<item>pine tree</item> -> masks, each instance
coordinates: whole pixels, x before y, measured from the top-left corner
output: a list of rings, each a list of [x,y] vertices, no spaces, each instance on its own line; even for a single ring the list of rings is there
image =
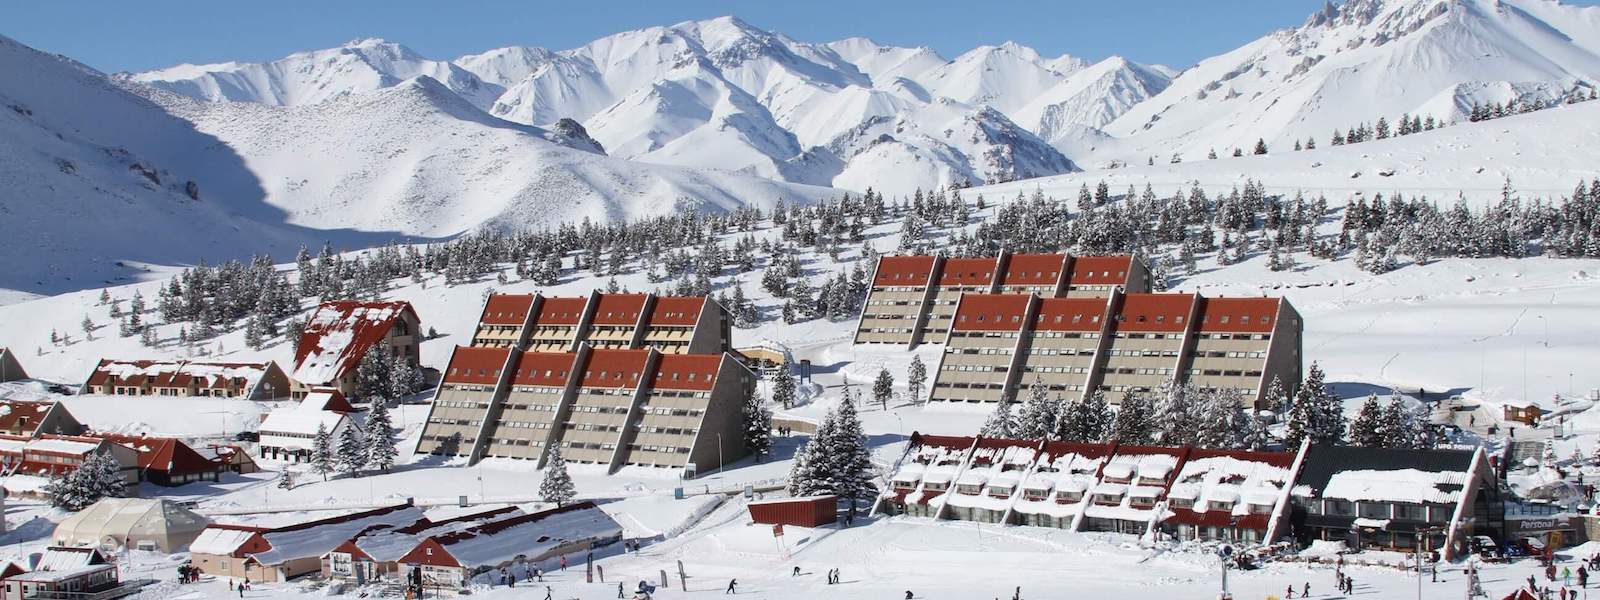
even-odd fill
[[[1428,426],[1428,418],[1425,407],[1419,406],[1414,410],[1407,405],[1403,398],[1395,396],[1385,408],[1382,417],[1385,427],[1386,446],[1405,449],[1431,449],[1435,444]],[[1354,436],[1354,424],[1352,424],[1352,439]]]
[[[52,476],[42,489],[49,498],[52,507],[75,512],[88,505],[82,490],[78,487],[76,478],[69,474],[56,473]]]
[[[1016,439],[1044,439],[1054,435],[1060,416],[1061,403],[1057,400],[1049,397],[1048,389],[1038,377],[1028,388],[1028,396],[1023,402],[1017,418],[1017,426],[1014,432]]]
[[[1192,388],[1186,384],[1168,385],[1156,397],[1152,432],[1154,440],[1162,444],[1173,446],[1179,446],[1193,443],[1197,429],[1193,417],[1194,411],[1191,407],[1191,397]]]
[[[341,431],[336,452],[337,467],[339,472],[348,476],[356,476],[367,463],[367,446],[358,429],[352,424],[347,426]]]
[[[995,406],[994,410],[982,426],[980,430],[980,436],[1011,439],[1016,438],[1018,426],[1017,418],[1012,410],[1010,398],[1002,398]]]
[[[381,345],[373,345],[363,357],[357,367],[356,379],[355,400],[365,402],[383,396],[389,392],[389,386],[392,379],[392,370],[393,362],[390,358],[388,347]]]
[[[1113,418],[1102,391],[1096,390],[1083,399],[1066,404],[1057,426],[1056,439],[1078,442],[1100,442],[1107,437]]]
[[[1262,400],[1262,404],[1259,408],[1263,410],[1275,412],[1281,411],[1287,404],[1288,400],[1281,378],[1275,374],[1268,387]]]
[[[840,404],[835,410],[835,427],[827,443],[834,464],[832,493],[850,502],[850,515],[855,515],[858,501],[872,501],[877,495],[877,489],[872,480],[872,466],[870,450],[853,403],[847,401]]]
[[[1386,422],[1384,411],[1381,407],[1376,393],[1369,395],[1363,403],[1356,417],[1350,424],[1349,438],[1352,445],[1374,448],[1388,446],[1392,432],[1387,427],[1393,424]]]
[[[770,453],[772,445],[771,439],[772,419],[772,412],[764,406],[759,395],[752,386],[750,394],[744,399],[741,412],[744,435],[744,448],[760,460]]]
[[[1235,448],[1239,446],[1248,427],[1242,406],[1243,402],[1242,397],[1236,392],[1213,389],[1200,393],[1198,421],[1199,427],[1196,436],[1195,444],[1210,448]]]
[[[564,506],[572,502],[576,497],[576,490],[575,485],[567,470],[566,462],[561,452],[559,444],[550,447],[547,453],[545,473],[539,488],[539,494],[543,502]]]
[[[334,472],[334,458],[331,446],[332,442],[325,425],[319,424],[318,431],[314,434],[312,452],[310,459],[313,471],[323,476],[323,480],[326,481],[328,474]]]
[[[94,324],[90,317],[86,314],[80,324],[81,328],[85,335],[87,340],[93,341],[93,332],[95,328]]]
[[[922,395],[923,387],[927,380],[927,370],[925,365],[918,355],[914,354],[909,365],[907,375],[908,393],[913,403],[920,403],[922,400]]]
[[[1147,444],[1152,441],[1154,410],[1154,405],[1149,395],[1143,392],[1133,391],[1125,394],[1113,420],[1111,438],[1115,441],[1126,444]]]
[[[796,379],[784,369],[775,375],[772,393],[772,402],[786,410],[793,408],[796,397]]]
[[[374,403],[366,422],[367,442],[365,466],[380,472],[388,472],[394,464],[398,453],[396,448],[395,437],[396,433],[391,420],[387,403],[379,401]]]
[[[99,297],[99,305],[106,305],[111,303],[112,299],[110,295],[108,290],[103,288],[101,293]]]
[[[1255,155],[1264,155],[1268,154],[1268,148],[1263,139],[1259,138],[1255,144],[1252,153]]]
[[[279,489],[290,490],[294,487],[292,476],[289,470],[286,468],[280,472],[279,476],[277,479],[277,486]]]
[[[1324,375],[1318,364],[1314,362],[1296,393],[1295,398],[1296,407],[1291,410],[1291,435],[1294,430],[1296,410],[1302,410],[1299,405],[1304,405],[1303,410],[1309,411],[1304,424],[1309,428],[1302,430],[1313,442],[1332,445],[1342,443],[1345,432],[1345,419],[1340,401],[1327,391],[1324,381]],[[1285,438],[1293,446],[1299,443],[1300,437],[1292,436]]]
[[[389,401],[398,401],[420,390],[425,383],[423,371],[415,366],[405,357],[398,354],[392,354],[386,386],[383,391]],[[384,402],[385,398],[379,398],[373,402]]]
[[[875,402],[879,403],[883,410],[887,410],[887,404],[893,393],[894,379],[890,373],[886,368],[882,368],[875,379],[873,386],[873,397]]]

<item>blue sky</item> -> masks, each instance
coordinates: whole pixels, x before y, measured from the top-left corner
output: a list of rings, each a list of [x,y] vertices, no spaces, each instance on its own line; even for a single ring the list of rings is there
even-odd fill
[[[886,44],[931,46],[949,58],[978,45],[1014,40],[1052,56],[1065,52],[1093,60],[1118,53],[1137,61],[1182,67],[1238,46],[1274,29],[1296,25],[1321,6],[1324,0],[1116,0],[1007,0],[1000,2],[925,0],[656,0],[569,0],[562,2],[494,0],[422,1],[416,0],[250,1],[143,0],[132,2],[42,0],[8,3],[0,33],[44,50],[64,54],[105,71],[142,70],[186,62],[265,61],[297,51],[331,47],[360,37],[380,37],[401,43],[431,58],[445,58],[514,44],[566,49],[611,33],[733,13],[759,27],[783,32],[802,41],[820,42],[862,35]],[[1597,4],[1600,0],[1581,0],[1576,4]]]

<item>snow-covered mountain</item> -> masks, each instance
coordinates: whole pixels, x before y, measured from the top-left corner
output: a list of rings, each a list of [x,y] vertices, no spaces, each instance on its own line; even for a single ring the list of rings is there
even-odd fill
[[[1578,85],[1592,87],[1600,78],[1600,8],[1578,8],[1550,0],[1352,0],[1337,6],[1329,4],[1297,28],[1279,31],[1186,70],[1164,92],[1134,107],[1106,127],[1108,133],[1126,139],[1123,155],[1134,157],[1180,152],[1190,159],[1204,156],[1211,149],[1250,148],[1259,137],[1278,149],[1312,136],[1325,145],[1335,128],[1345,129],[1385,117],[1392,120],[1404,113],[1430,115],[1440,120],[1462,120],[1473,102],[1494,102],[1514,98],[1548,100]]]

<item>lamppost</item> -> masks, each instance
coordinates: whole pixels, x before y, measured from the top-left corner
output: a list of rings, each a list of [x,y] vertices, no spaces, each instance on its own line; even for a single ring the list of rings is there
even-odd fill
[[[1221,590],[1217,600],[1234,600],[1228,589],[1228,564],[1234,552],[1232,545],[1223,545],[1217,552],[1221,569]]]
[[[1415,534],[1416,538],[1416,544],[1414,548],[1414,552],[1416,557],[1417,572],[1417,598],[1421,600],[1423,587],[1422,584],[1422,573],[1423,545],[1425,540],[1429,540],[1431,535],[1442,531],[1442,528],[1435,526],[1418,529]]]

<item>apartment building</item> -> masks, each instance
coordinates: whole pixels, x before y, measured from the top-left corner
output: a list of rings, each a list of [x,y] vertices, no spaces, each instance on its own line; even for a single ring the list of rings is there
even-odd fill
[[[491,295],[485,302],[471,345],[478,347],[518,347],[530,352],[571,352],[584,342],[597,349],[636,349],[649,346],[667,354],[724,352],[731,348],[732,321],[720,304],[703,297],[663,297],[650,294],[607,294],[596,292],[586,297],[545,297],[541,295]]]
[[[1150,275],[1143,262],[1130,256],[1074,257],[1062,254],[1001,254],[995,257],[947,258],[936,256],[880,256],[856,334],[855,343],[916,345],[924,343],[944,343],[955,324],[950,323],[961,295],[974,293],[1033,294],[1043,298],[1081,297],[1106,298],[1117,292],[1141,293],[1150,290]]]
[[[1246,403],[1257,406],[1274,377],[1291,390],[1301,379],[1301,319],[1287,300],[1264,298],[1205,298],[1196,294],[1123,293],[1114,289],[1111,297],[1040,298],[1031,294],[962,294],[929,396],[932,401],[977,402],[1020,399],[1026,388],[1036,382],[1046,386],[1053,395],[1084,397],[1095,391],[1104,392],[1109,403],[1118,404],[1126,394],[1156,390],[1167,384],[1187,381],[1202,387],[1238,390]]]
[[[964,294],[955,311],[948,342],[941,359],[931,392],[931,400],[953,402],[996,402],[1013,396],[1018,380],[1017,359],[1038,300],[1034,295]]]
[[[637,349],[596,349],[584,341],[575,352],[524,352],[514,348],[456,348],[417,446],[417,452],[468,457],[471,462],[492,457],[544,461],[548,446],[559,445],[567,462],[604,466],[609,473],[627,466],[704,470],[744,456],[740,406],[753,389],[757,377],[729,354],[666,354],[652,347]]]

